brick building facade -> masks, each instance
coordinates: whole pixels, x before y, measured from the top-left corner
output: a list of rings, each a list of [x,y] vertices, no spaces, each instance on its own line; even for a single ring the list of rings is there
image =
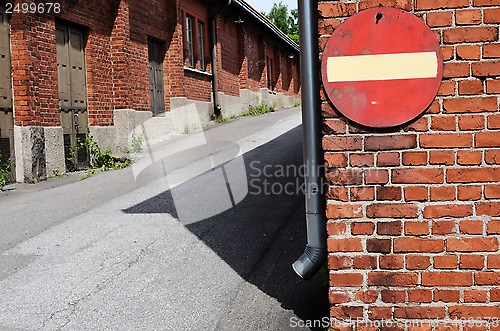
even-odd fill
[[[2,158],[15,157],[15,172],[17,181],[44,179],[55,171],[65,172],[69,147],[86,134],[87,128],[102,146],[110,146],[115,152],[126,151],[130,143],[131,132],[136,128],[147,131],[148,138],[153,139],[196,128],[209,122],[214,113],[214,96],[224,117],[243,111],[249,105],[261,102],[274,103],[279,107],[294,105],[300,93],[298,54],[298,46],[260,14],[242,0],[232,1],[228,7],[227,1],[175,0],[149,0],[140,2],[125,0],[63,0],[57,12],[45,13],[23,11],[22,3],[30,6],[34,1],[0,1],[0,68],[0,147]],[[214,53],[218,69],[214,71]],[[213,82],[216,75],[217,81],[215,92]]]
[[[499,330],[493,320],[500,318],[500,261],[499,246],[500,224],[500,79],[500,48],[499,39],[500,3],[496,0],[361,0],[357,1],[319,1],[319,15],[320,53],[334,29],[345,19],[364,9],[381,5],[404,9],[420,17],[434,32],[440,44],[444,60],[444,77],[437,96],[428,109],[416,119],[399,127],[376,130],[358,125],[343,117],[322,93],[323,128],[323,144],[326,165],[335,169],[328,173],[327,214],[331,315],[332,321],[363,320],[357,327],[338,324],[335,329],[380,329],[415,330],[420,328],[404,325],[412,322],[437,320],[474,319],[477,325],[461,323],[451,329]],[[424,324],[421,329],[445,330],[445,324]],[[397,322],[402,324],[381,324],[382,320]]]

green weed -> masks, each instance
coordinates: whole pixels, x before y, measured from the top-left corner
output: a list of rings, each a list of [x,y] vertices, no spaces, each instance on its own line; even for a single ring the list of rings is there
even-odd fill
[[[142,144],[144,141],[144,137],[141,133],[141,135],[136,135],[135,133],[136,125],[134,124],[133,132],[132,133],[131,152],[134,153],[138,153],[142,151]]]
[[[271,112],[275,112],[276,108],[275,104],[269,105],[271,106],[267,105],[263,100],[259,105],[255,106],[251,105],[248,106],[248,110],[241,113],[237,115],[232,115],[231,117],[227,118],[223,118],[222,115],[215,117],[214,122],[215,123],[221,123],[229,120],[230,119],[235,119],[239,117],[254,116]]]
[[[14,159],[13,157],[9,157],[8,161],[0,162],[0,189],[4,186],[6,185],[7,181],[10,176],[10,172],[13,162],[14,164]],[[0,153],[0,159],[2,155]]]
[[[228,120],[228,118],[223,118],[221,113],[220,115],[219,113],[219,115],[215,117],[213,121],[218,124],[224,122]]]
[[[257,116],[255,115],[263,114],[276,111],[276,107],[275,104],[269,105],[271,106],[267,105],[263,100],[259,105],[255,106],[251,105],[248,107],[248,114],[252,116]]]
[[[183,135],[184,134],[189,134],[191,132],[198,130],[198,126],[195,124],[191,124],[191,125],[187,123],[186,123],[184,127]]]
[[[99,169],[101,172],[120,169],[127,167],[132,164],[129,158],[112,155],[109,146],[102,150],[89,131],[87,129],[87,134],[85,139],[78,139],[76,145],[70,149],[72,156],[67,159],[72,163],[74,163],[73,156],[81,149],[87,149],[89,156],[89,169],[86,175],[81,179],[85,179],[92,176],[98,172],[94,169]]]

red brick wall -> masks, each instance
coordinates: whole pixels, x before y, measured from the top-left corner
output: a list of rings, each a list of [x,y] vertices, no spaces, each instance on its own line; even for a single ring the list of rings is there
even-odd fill
[[[81,2],[61,1],[61,14],[51,15],[21,14],[13,14],[11,18],[11,34],[14,93],[14,116],[16,125],[37,125],[52,126],[59,125],[58,90],[54,23],[55,19],[62,20],[81,26],[87,33],[85,52],[89,125],[113,125],[113,109],[130,108],[141,111],[150,111],[147,38],[151,37],[165,43],[166,60],[164,64],[166,105],[168,110],[170,97],[176,95],[168,89],[172,77],[180,77],[179,73],[182,69],[173,53],[179,53],[179,47],[174,47],[182,43],[181,38],[174,39],[176,24],[176,11],[177,5],[175,1],[148,0],[147,4],[127,1],[109,1],[97,0]],[[150,8],[155,8],[153,15]]]
[[[61,1],[61,13],[56,15],[56,19],[61,19],[80,26],[87,31],[87,37],[85,51],[85,55],[87,78],[87,86],[88,116],[90,125],[113,125],[113,96],[111,75],[112,71],[111,66],[113,60],[110,45],[110,36],[113,22],[117,13],[117,1],[113,2],[100,0],[86,1],[67,1]],[[57,96],[58,87],[57,74],[55,63],[56,59],[55,40],[55,32],[52,30],[54,62],[54,72],[47,72],[46,80],[52,83]],[[56,100],[55,106],[58,110],[58,103]]]
[[[274,61],[274,79],[275,85],[273,91],[289,95],[298,95],[300,90],[300,83],[298,73],[300,67],[293,65],[293,61],[287,61],[288,55],[293,53],[274,39],[269,37],[269,33],[257,28],[250,22],[244,22],[243,26],[246,32],[244,33],[242,26],[234,22],[238,15],[229,11],[219,20],[218,29],[218,35],[221,52],[219,70],[221,78],[220,91],[230,95],[239,96],[239,89],[249,89],[256,92],[261,88],[267,88],[267,69],[266,56],[271,56]],[[298,54],[295,54],[294,61],[298,61]],[[234,85],[233,82],[238,82],[239,86]],[[289,71],[291,78],[287,77]]]
[[[211,46],[212,40],[210,17],[210,7],[214,6],[206,1],[188,0],[180,1],[180,10],[178,14],[178,25],[180,33],[180,45],[183,53],[183,66],[188,68],[189,64],[186,45],[183,42],[184,35],[183,34],[186,12],[190,15],[201,21],[204,25],[204,39],[205,73],[212,74]],[[213,92],[212,88],[211,77],[194,71],[183,70],[181,66],[182,71],[179,83],[181,88],[181,92],[180,96],[193,100],[211,102]],[[200,70],[199,51],[197,45],[194,45],[195,68]],[[196,33],[198,26],[193,26],[193,39],[198,42]],[[194,21],[193,25],[197,25]]]
[[[182,85],[184,94],[182,95],[189,99],[209,102],[211,101],[213,92],[212,87],[212,77],[197,73],[193,73],[189,71],[185,71]]]
[[[43,16],[31,16],[19,14],[13,14],[10,19],[11,33],[11,62],[12,66],[14,121],[16,125],[39,125],[54,126],[59,124],[58,98],[57,81],[55,86],[50,77],[57,74],[55,46],[54,22]]]
[[[114,103],[116,109],[126,108],[130,101],[130,96],[129,92],[131,81],[127,71],[130,65],[130,56],[127,51],[129,47],[130,25],[130,10],[127,2],[120,2],[117,11],[116,18],[114,22],[110,40],[111,53],[114,54],[114,68],[112,77],[112,81],[114,88]]]
[[[254,91],[258,91],[258,89],[266,87],[266,83],[262,79],[265,73],[265,61],[263,49],[264,47],[261,37],[259,33],[252,33],[249,37],[247,52],[248,64],[248,88]]]
[[[499,252],[500,216],[500,125],[499,97],[500,91],[500,46],[499,39],[500,3],[496,0],[362,0],[354,2],[319,1],[320,53],[333,30],[347,17],[359,11],[379,4],[405,9],[422,18],[434,31],[442,47],[445,62],[443,83],[435,100],[425,113],[410,123],[396,128],[376,130],[359,126],[349,121],[337,112],[322,93],[324,124],[323,146],[326,164],[333,168],[326,176],[329,184],[327,211],[328,248],[329,252],[331,318],[337,321],[360,318],[365,321],[379,321],[383,319],[405,323],[433,319],[473,318],[487,324],[480,330],[497,330],[486,318],[500,318],[500,256]],[[423,329],[433,329],[428,325]]]
[[[170,43],[167,44],[167,51],[164,64],[164,69],[166,104],[166,111],[170,110],[170,103],[169,101],[171,97],[183,97],[185,94],[182,81],[184,74],[182,63],[183,63],[183,39],[182,24],[176,21],[176,25]],[[180,15],[180,9],[177,9],[178,15]]]
[[[210,101],[212,97],[211,76],[184,70],[183,21],[181,1],[146,0],[141,2],[126,0],[106,1],[102,0],[77,1],[73,0],[61,0],[61,12],[57,14],[30,14],[14,13],[11,18],[11,38],[15,125],[31,125],[54,126],[60,125],[58,98],[57,62],[55,32],[55,21],[59,20],[79,26],[86,32],[85,52],[89,126],[113,125],[114,109],[134,109],[140,111],[150,111],[150,102],[148,60],[148,37],[164,43],[164,82],[166,111],[170,110],[170,97],[184,97],[195,100]],[[265,73],[264,61],[255,57],[248,44],[247,38],[240,25],[234,23],[235,14],[228,10],[228,17],[219,19],[217,25],[218,30],[219,82],[220,91],[238,97],[240,88],[249,88],[255,91],[267,85],[261,76]],[[206,49],[207,74],[212,72],[209,25],[208,19],[213,10],[206,1],[184,0],[185,5],[200,14],[207,28]],[[260,36],[264,32],[248,23],[248,30]],[[291,89],[283,92],[281,87],[276,91],[288,94],[299,93]],[[270,38],[265,39],[276,48],[281,47]],[[253,58],[251,64],[259,69],[249,66],[249,56]]]
[[[15,125],[34,125],[53,126],[60,125],[58,98],[57,64],[54,16],[50,15],[13,13],[11,19],[12,68],[14,86],[14,113]],[[111,26],[117,11],[111,2],[94,0],[78,3],[71,1],[61,1],[61,13],[56,15],[57,19],[62,19],[87,28],[88,36],[86,42],[85,54],[87,74],[87,88],[89,119],[90,125],[111,125],[113,120],[113,97],[111,73],[111,57],[110,40]]]
[[[176,10],[177,6],[175,1],[148,0],[146,3],[134,1],[129,1],[130,5],[130,33],[128,49],[129,67],[128,78],[130,82],[129,89],[129,102],[127,108],[130,108],[141,111],[150,111],[149,73],[148,70],[148,50],[147,41],[149,37],[163,43],[165,55],[174,40],[173,36],[176,24]],[[169,106],[168,86],[166,78],[170,69],[164,57],[164,84],[165,106]]]
[[[234,23],[236,16],[232,15],[228,15],[219,20],[218,29],[218,41],[220,44],[221,49],[219,77],[220,77],[219,91],[228,94],[228,95],[239,96],[239,86],[240,70],[244,60],[244,34],[240,26]],[[227,47],[227,45],[232,45],[231,47]]]

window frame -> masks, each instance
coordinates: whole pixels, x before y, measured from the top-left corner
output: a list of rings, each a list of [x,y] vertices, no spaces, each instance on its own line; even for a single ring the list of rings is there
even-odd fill
[[[208,16],[203,15],[198,8],[191,8],[189,9],[182,6],[182,18],[183,54],[183,58],[184,68],[188,69],[192,69],[196,71],[206,72],[209,68],[211,61],[209,53],[210,39],[209,41],[210,33],[208,27]]]
[[[195,68],[196,64],[194,50],[193,27],[193,21],[197,22],[196,21],[195,18],[190,15],[189,16],[186,12],[185,19],[185,33],[186,37],[185,39],[186,45],[187,55],[189,66],[189,67],[194,68]]]
[[[197,36],[199,57],[200,70],[204,71],[206,70],[205,51],[205,24],[202,20],[197,20]]]

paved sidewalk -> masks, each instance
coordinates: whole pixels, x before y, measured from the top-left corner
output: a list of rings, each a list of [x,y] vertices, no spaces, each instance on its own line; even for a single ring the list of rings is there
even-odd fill
[[[2,211],[0,241],[0,329],[51,330],[299,330],[290,326],[290,319],[318,319],[328,315],[327,288],[321,285],[321,274],[307,283],[295,275],[290,265],[302,253],[306,239],[303,198],[301,194],[254,194],[249,183],[250,179],[270,179],[257,174],[265,166],[300,165],[302,161],[300,109],[293,109],[238,120],[149,147],[140,162],[126,169],[98,174],[81,182],[76,174],[34,185],[20,185],[0,195],[0,207]],[[283,183],[297,180],[292,176],[273,176],[272,183]],[[241,166],[246,170],[245,183],[241,182]],[[225,177],[224,185],[217,185]]]

